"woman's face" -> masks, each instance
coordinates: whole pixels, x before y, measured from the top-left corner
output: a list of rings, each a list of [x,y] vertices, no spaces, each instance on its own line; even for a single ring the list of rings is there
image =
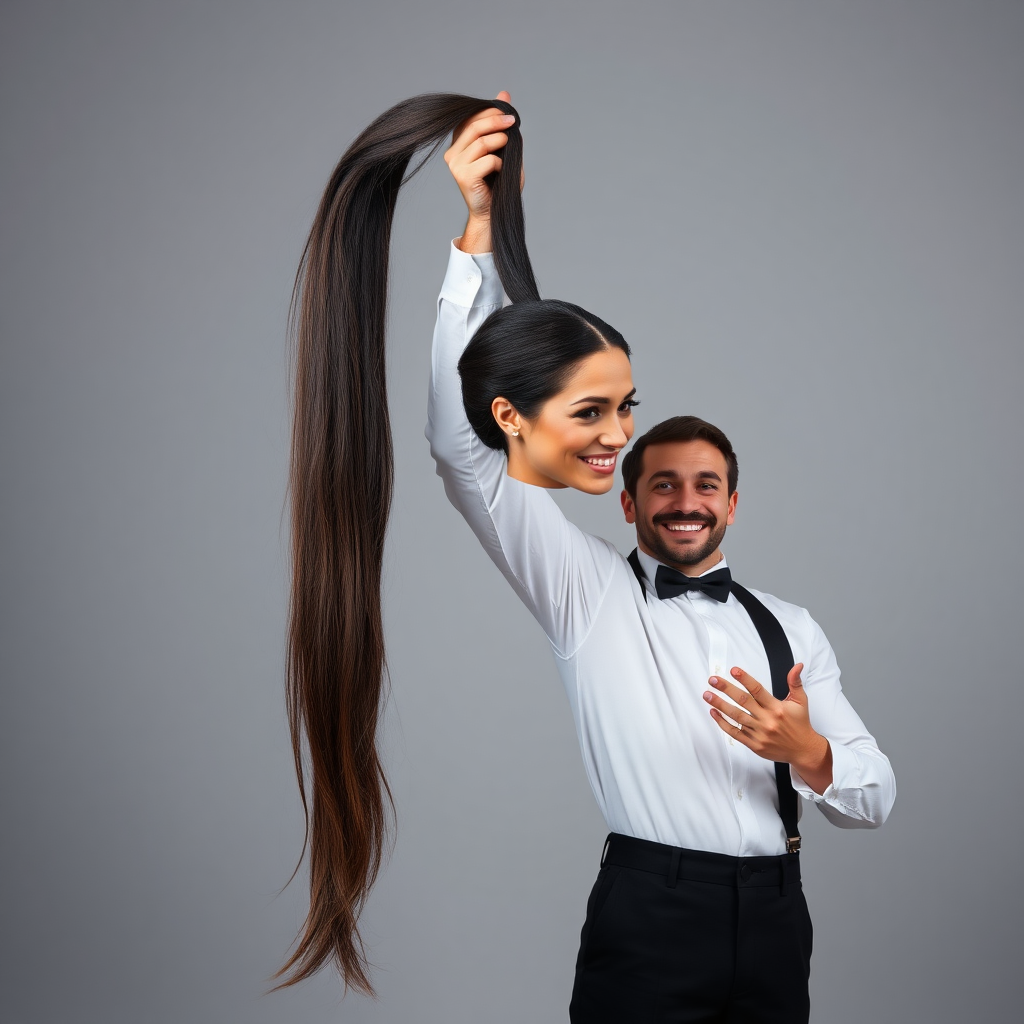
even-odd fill
[[[592,494],[604,493],[612,489],[618,453],[628,442],[634,431],[632,411],[634,392],[629,359],[620,348],[610,347],[583,358],[563,390],[549,399],[533,419],[525,419],[503,398],[495,399],[492,407],[496,420],[509,437],[509,476],[539,486],[554,488],[573,487]]]

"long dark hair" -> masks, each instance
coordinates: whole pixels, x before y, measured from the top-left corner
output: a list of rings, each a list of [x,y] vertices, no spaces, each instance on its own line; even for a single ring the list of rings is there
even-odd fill
[[[310,876],[310,908],[294,951],[278,973],[284,987],[307,978],[329,962],[335,962],[347,986],[372,994],[365,951],[357,927],[358,915],[386,852],[393,805],[377,746],[377,725],[386,676],[380,589],[383,551],[393,485],[393,459],[385,376],[385,332],[390,231],[399,188],[423,163],[408,171],[410,160],[422,147],[431,147],[426,160],[462,122],[493,106],[517,117],[502,153],[503,169],[491,177],[494,257],[505,292],[515,301],[537,300],[538,293],[526,247],[520,183],[522,147],[518,116],[507,102],[433,93],[402,101],[376,119],[349,147],[329,179],[303,252],[293,292],[294,406],[290,483],[292,522],[292,583],[287,655],[287,701],[294,761],[305,814]]]
[[[540,302],[526,246],[520,187],[522,144],[517,113],[507,102],[433,93],[403,101],[381,115],[355,140],[332,173],[317,211],[298,269],[292,303],[295,391],[290,480],[293,570],[287,656],[287,701],[295,768],[305,813],[310,875],[310,907],[293,953],[278,973],[282,987],[304,980],[328,963],[335,963],[347,985],[372,995],[367,956],[357,928],[358,916],[387,849],[394,809],[377,746],[377,725],[387,678],[380,594],[384,542],[392,494],[393,458],[385,379],[385,332],[390,231],[399,188],[424,162],[409,171],[410,160],[421,148],[430,147],[424,161],[466,120],[491,107],[517,117],[502,153],[502,170],[489,177],[494,261],[505,292],[515,305],[488,317],[460,365],[465,395],[486,396],[486,406],[466,402],[471,422],[486,444],[503,449],[506,441],[490,415],[490,401],[501,393],[527,416],[560,387],[576,360],[610,342],[629,351],[615,330],[568,303]],[[506,344],[517,333],[519,345]]]

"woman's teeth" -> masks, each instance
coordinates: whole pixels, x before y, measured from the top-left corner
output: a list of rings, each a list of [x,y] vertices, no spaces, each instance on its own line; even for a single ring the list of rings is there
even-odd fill
[[[615,462],[615,456],[601,457],[592,456],[594,457],[581,457],[584,461],[593,466],[608,467],[613,466]]]

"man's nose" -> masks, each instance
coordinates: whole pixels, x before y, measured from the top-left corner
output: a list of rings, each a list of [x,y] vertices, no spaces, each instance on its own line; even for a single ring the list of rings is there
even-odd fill
[[[685,512],[701,511],[703,507],[703,503],[701,495],[694,490],[688,487],[681,487],[677,495],[677,499],[676,503],[679,510]]]

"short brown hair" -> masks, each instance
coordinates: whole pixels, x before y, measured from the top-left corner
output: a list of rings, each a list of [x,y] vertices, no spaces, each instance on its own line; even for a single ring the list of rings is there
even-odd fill
[[[701,440],[706,441],[718,448],[726,459],[728,491],[730,495],[736,490],[738,479],[738,462],[730,441],[720,429],[697,416],[675,416],[657,424],[635,441],[631,449],[622,460],[623,483],[627,492],[634,498],[643,460],[644,449],[655,444]]]

